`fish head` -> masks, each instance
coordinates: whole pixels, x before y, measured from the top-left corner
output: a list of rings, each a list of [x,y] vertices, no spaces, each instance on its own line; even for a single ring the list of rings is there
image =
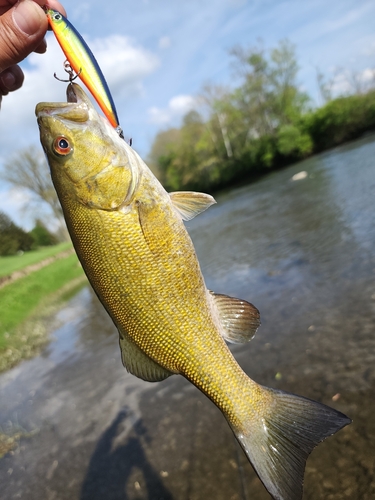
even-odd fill
[[[40,134],[40,139],[50,167],[52,179],[60,199],[69,197],[89,207],[107,210],[115,210],[130,203],[139,180],[139,171],[134,152],[130,147],[118,134],[108,121],[99,115],[85,93],[80,86],[74,83],[69,83],[67,90],[67,102],[57,103],[39,103],[36,107],[36,113]]]

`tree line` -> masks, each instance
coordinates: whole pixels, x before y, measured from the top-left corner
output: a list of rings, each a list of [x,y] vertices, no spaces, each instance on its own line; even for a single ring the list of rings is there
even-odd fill
[[[0,211],[0,256],[5,256],[14,255],[18,253],[33,250],[41,246],[48,246],[57,244],[57,238],[45,226],[41,220],[36,220],[34,228],[31,231],[27,232],[13,222],[10,217],[3,212]]]
[[[358,137],[368,130],[375,129],[375,92],[373,88],[366,92],[332,99],[329,86],[320,72],[317,77],[321,94],[326,103],[318,109],[313,109],[310,97],[300,89],[297,81],[298,67],[294,46],[288,40],[284,40],[268,52],[260,45],[246,49],[238,47],[231,51],[239,79],[239,85],[231,89],[215,86],[206,86],[199,97],[197,109],[189,112],[184,118],[181,127],[162,131],[155,138],[149,157],[150,166],[168,190],[190,189],[213,190],[222,188],[240,180],[248,180],[344,142]]]

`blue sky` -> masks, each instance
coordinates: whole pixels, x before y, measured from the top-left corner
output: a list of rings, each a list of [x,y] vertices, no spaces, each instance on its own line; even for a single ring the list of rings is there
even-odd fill
[[[319,95],[316,80],[316,66],[328,77],[336,76],[335,88],[338,93],[347,89],[347,76],[354,72],[364,79],[368,78],[375,65],[375,2],[371,0],[319,0],[302,2],[297,0],[141,0],[137,2],[125,0],[100,0],[80,1],[66,0],[64,4],[70,20],[85,38],[102,68],[111,90],[125,135],[133,138],[133,146],[145,159],[157,131],[180,124],[181,117],[194,105],[194,98],[205,83],[232,85],[235,80],[228,51],[235,45],[252,46],[261,38],[266,47],[274,47],[282,38],[287,38],[295,44],[300,71],[298,77],[300,85],[319,104]],[[39,101],[65,100],[65,85],[53,79],[53,72],[64,78],[63,65],[64,57],[52,34],[48,34],[48,52],[44,55],[33,54],[22,64],[26,77],[22,90],[4,98],[0,118],[0,165],[21,148],[39,144],[34,108]],[[28,229],[33,225],[34,212],[21,208],[30,201],[27,193],[11,188],[0,180],[0,210],[6,211],[17,223]]]

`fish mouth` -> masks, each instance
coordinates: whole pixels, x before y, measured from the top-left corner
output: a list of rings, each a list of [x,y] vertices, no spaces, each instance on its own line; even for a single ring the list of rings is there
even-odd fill
[[[43,102],[36,105],[35,113],[39,121],[44,117],[50,117],[63,118],[63,119],[75,122],[88,122],[90,110],[94,108],[85,93],[79,85],[74,83],[69,83],[66,93],[67,95],[67,102]]]

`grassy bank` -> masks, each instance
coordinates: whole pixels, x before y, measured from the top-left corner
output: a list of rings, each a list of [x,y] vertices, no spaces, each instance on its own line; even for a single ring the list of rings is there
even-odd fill
[[[69,291],[85,282],[84,274],[75,254],[62,259],[57,260],[45,267],[0,289],[0,371],[13,365],[22,358],[31,356],[39,345],[46,341],[46,336],[39,320],[52,311],[54,306],[69,295]]]
[[[4,257],[0,257],[0,277],[9,275],[13,272],[24,268],[30,265],[35,264],[68,249],[72,246],[70,242],[65,242],[54,246],[43,247],[37,250],[23,253],[22,255],[8,256]]]

